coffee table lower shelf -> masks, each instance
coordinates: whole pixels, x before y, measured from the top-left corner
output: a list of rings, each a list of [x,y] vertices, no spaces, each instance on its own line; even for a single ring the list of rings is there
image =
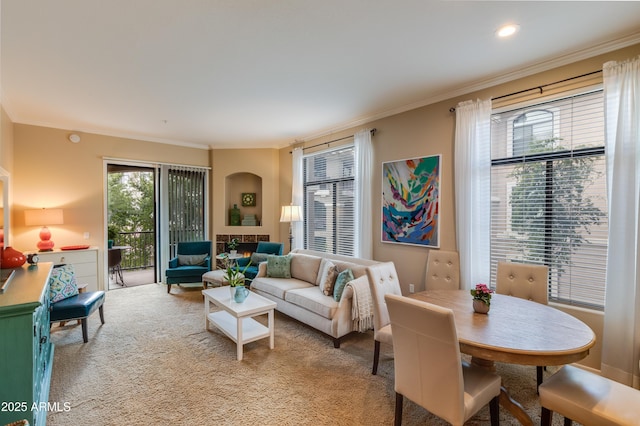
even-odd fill
[[[242,342],[243,344],[255,341],[264,338],[270,337],[270,332],[269,328],[261,324],[252,318],[243,318],[237,319],[225,311],[216,311],[208,314],[209,321],[222,331],[232,340],[236,343]],[[241,335],[238,339],[238,323],[241,323]]]

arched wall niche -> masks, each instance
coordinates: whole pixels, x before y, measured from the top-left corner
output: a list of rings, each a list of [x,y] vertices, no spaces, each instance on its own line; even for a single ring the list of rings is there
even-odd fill
[[[241,221],[248,215],[254,215],[256,219],[256,226],[261,226],[262,218],[262,207],[263,203],[262,194],[262,177],[249,172],[239,172],[225,176],[225,204],[227,212],[224,225],[231,227],[229,211],[235,204],[240,211]],[[243,205],[243,194],[255,194],[255,206],[251,206]]]

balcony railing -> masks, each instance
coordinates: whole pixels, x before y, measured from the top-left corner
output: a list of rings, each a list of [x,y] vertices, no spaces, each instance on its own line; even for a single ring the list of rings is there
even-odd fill
[[[121,266],[122,270],[134,270],[150,268],[154,266],[155,256],[155,235],[154,231],[143,231],[139,232],[119,232],[113,244],[119,246],[128,246],[130,248],[123,252],[122,257]]]

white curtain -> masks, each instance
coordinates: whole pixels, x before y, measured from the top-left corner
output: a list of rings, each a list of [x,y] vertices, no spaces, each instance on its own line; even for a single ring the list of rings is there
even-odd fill
[[[607,169],[607,187],[609,211],[609,233],[602,363],[601,368],[603,375],[628,385],[639,387],[638,364],[640,357],[640,214],[640,56],[634,60],[619,63],[607,62],[603,68],[605,105],[605,150]]]
[[[305,214],[303,206],[303,148],[294,148],[292,154],[292,162],[293,166],[292,173],[292,204],[298,206],[302,206],[303,218]],[[292,222],[292,232],[293,238],[292,245],[292,249],[297,248],[304,248],[304,222]]]
[[[456,108],[455,153],[455,166],[456,238],[460,259],[461,289],[471,289],[478,283],[490,284],[490,171],[491,167],[490,134],[491,100],[460,102]]]
[[[373,255],[372,240],[372,216],[373,154],[371,139],[371,131],[368,129],[357,132],[354,136],[355,156],[355,228],[356,226],[355,256],[367,259],[372,259]]]

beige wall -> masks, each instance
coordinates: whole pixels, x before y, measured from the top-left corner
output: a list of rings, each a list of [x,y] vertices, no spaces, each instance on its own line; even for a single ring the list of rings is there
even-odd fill
[[[268,234],[271,241],[280,241],[279,228],[279,207],[280,189],[278,185],[280,168],[279,150],[274,149],[226,149],[222,150],[211,150],[212,178],[212,199],[213,237],[217,234]],[[260,226],[228,226],[228,212],[235,202],[240,209],[243,218],[245,213],[256,214],[260,221]],[[241,192],[257,192],[257,208],[246,208],[241,206]],[[261,189],[256,180],[251,174],[261,179]]]
[[[602,68],[603,63],[610,60],[624,60],[640,54],[640,44],[552,70],[492,87],[484,90],[450,99],[372,122],[366,125],[336,133],[328,137],[307,141],[304,145],[309,146],[353,134],[361,128],[376,128],[377,132],[372,139],[374,151],[373,202],[373,259],[394,262],[401,282],[403,293],[407,295],[410,282],[415,284],[416,291],[423,290],[425,269],[429,248],[381,242],[381,170],[383,162],[436,154],[442,154],[440,222],[440,248],[456,250],[455,220],[454,153],[455,112],[450,114],[449,109],[461,101],[479,98],[486,99],[576,76]],[[590,325],[601,342],[602,335],[602,313],[562,306],[565,311],[570,312]],[[281,190],[283,194],[291,192],[291,159],[287,148],[281,150]],[[599,370],[600,360],[600,347],[599,342],[584,363]],[[601,73],[596,78],[601,80]]]
[[[13,234],[12,245],[21,250],[35,250],[40,228],[24,226],[24,209],[50,207],[63,208],[65,225],[50,227],[56,246],[87,244],[101,248],[106,245],[104,241],[105,224],[104,220],[105,198],[103,157],[162,162],[204,166],[209,166],[209,155],[207,150],[188,148],[142,141],[82,133],[80,143],[74,144],[67,139],[71,131],[19,124],[14,124],[14,151],[13,155],[14,169],[12,174],[13,190],[12,220]],[[100,250],[100,287],[104,273],[102,266],[104,253]],[[89,239],[82,238],[85,232],[89,232]]]

